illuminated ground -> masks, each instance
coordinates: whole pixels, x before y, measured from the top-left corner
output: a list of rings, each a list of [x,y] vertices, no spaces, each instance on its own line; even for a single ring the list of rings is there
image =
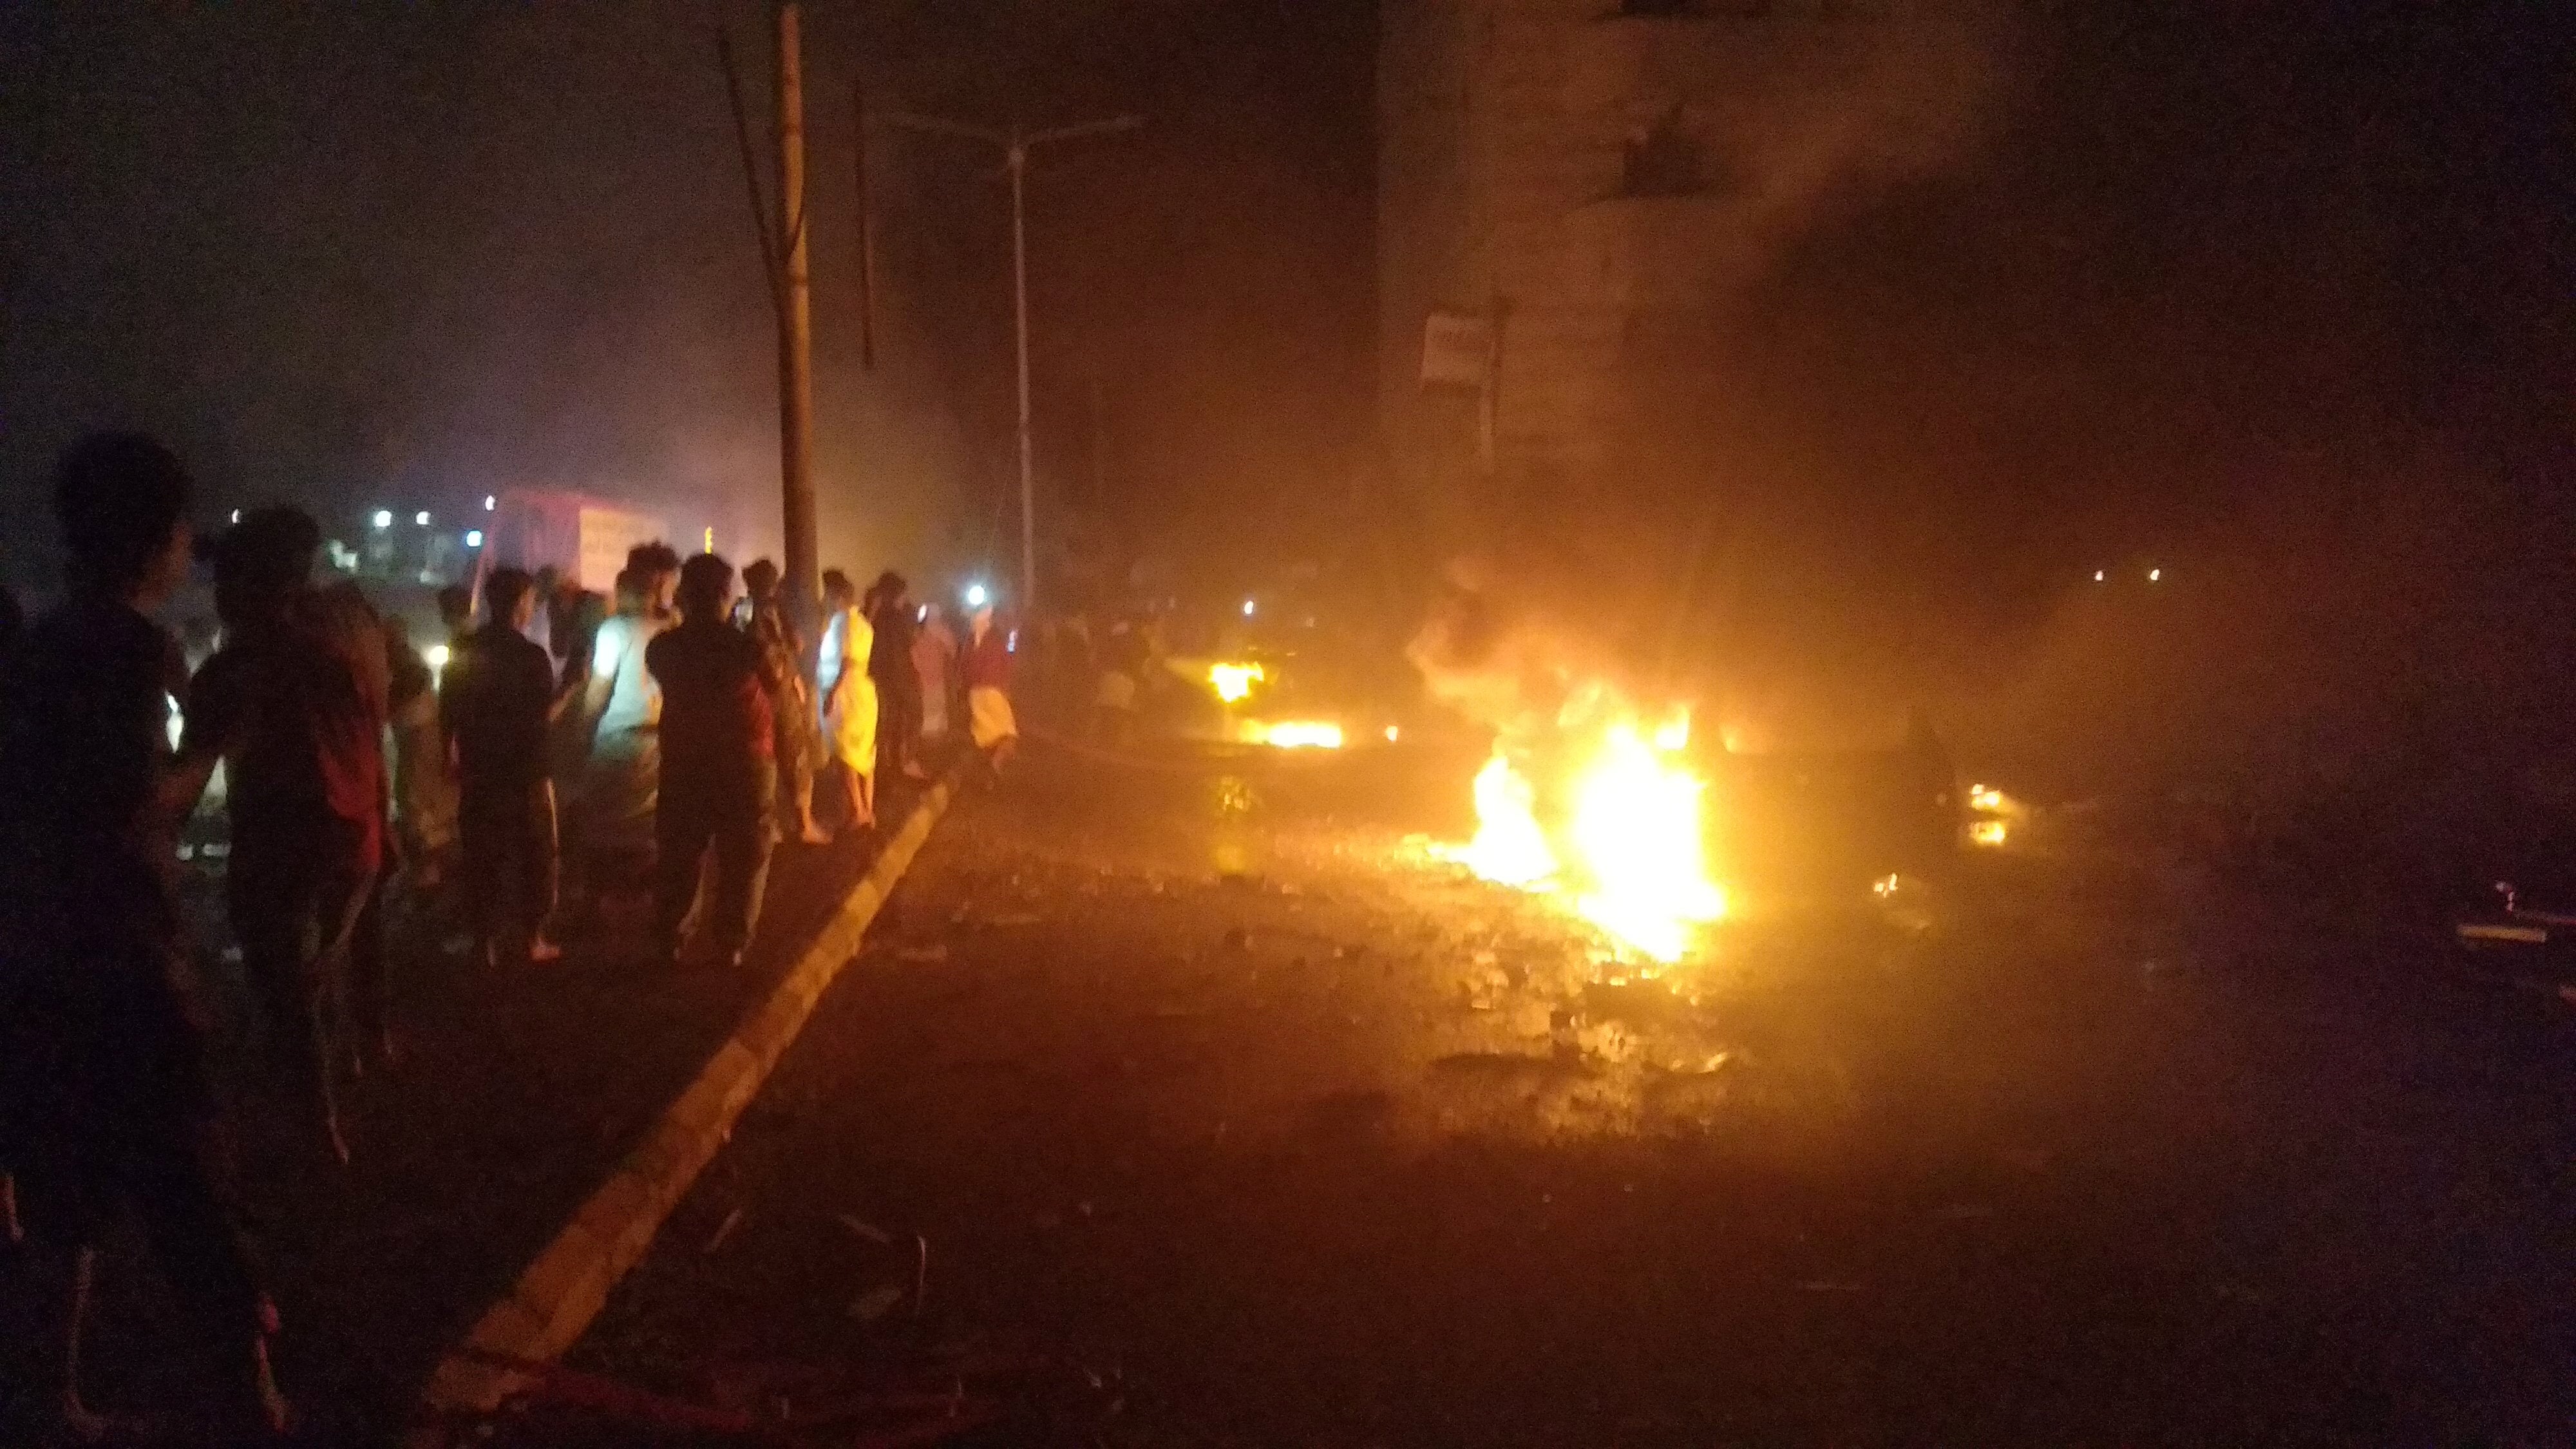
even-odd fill
[[[925,851],[874,937],[572,1361],[705,1402],[752,1382],[821,1382],[904,1352],[1034,1355],[1030,1418],[990,1442],[1297,1444],[2563,1442],[2576,1411],[2570,1028],[2529,1003],[2455,983],[2412,947],[2368,948],[2102,866],[1991,860],[1927,936],[1872,919],[1749,926],[1686,988],[1600,986],[1585,940],[1539,906],[1402,861],[1459,774],[1389,751],[1372,764],[1246,777],[1037,757],[1002,793],[963,802]],[[913,1319],[914,1234],[927,1249],[927,1300]]]

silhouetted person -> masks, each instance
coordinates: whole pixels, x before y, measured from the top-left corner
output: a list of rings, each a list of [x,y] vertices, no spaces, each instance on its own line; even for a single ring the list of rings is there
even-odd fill
[[[549,729],[561,698],[548,652],[526,635],[536,602],[535,581],[522,570],[503,568],[492,573],[484,588],[490,620],[472,636],[471,646],[451,659],[441,686],[441,718],[453,748],[459,790],[463,884],[475,910],[478,934],[486,962],[497,964],[507,951],[537,964],[562,956],[546,932],[556,904],[558,862],[555,803],[550,775]]]
[[[743,571],[747,607],[741,611],[745,630],[762,653],[764,676],[770,683],[774,757],[777,777],[776,823],[780,836],[814,846],[830,840],[814,819],[812,795],[815,759],[820,744],[816,732],[816,715],[802,671],[802,644],[792,621],[787,616],[778,593],[780,575],[777,566],[766,558],[755,561]]]
[[[581,832],[593,723],[584,713],[600,631],[609,615],[610,600],[598,592],[582,591],[571,608],[569,649],[559,654],[558,707],[549,731],[549,774],[553,782],[557,836],[558,902],[574,898],[579,882],[566,878],[567,872],[577,873],[585,856]]]
[[[85,437],[59,463],[53,502],[68,554],[69,597],[27,631],[0,691],[0,1000],[0,1165],[14,1171],[17,1205],[33,1240],[77,1252],[62,1405],[76,1435],[94,1438],[100,1426],[80,1400],[79,1344],[99,1246],[122,1210],[132,1210],[195,1332],[224,1373],[225,1430],[282,1428],[286,1410],[269,1373],[267,1341],[278,1329],[229,1191],[229,1162],[204,1057],[205,1020],[175,882],[177,830],[207,780],[210,758],[183,768],[168,748],[169,701],[186,686],[179,647],[150,617],[187,577],[189,479],[168,449],[136,434]]]
[[[750,941],[761,898],[770,847],[769,806],[774,790],[770,692],[760,648],[728,621],[734,577],[730,565],[715,554],[699,554],[684,566],[677,595],[681,624],[652,640],[647,664],[661,688],[664,779],[657,809],[656,920],[660,949],[676,960],[704,860],[712,852],[715,879],[700,931],[716,959],[737,964]]]
[[[869,677],[876,684],[880,701],[879,748],[880,778],[897,772],[916,780],[924,775],[917,758],[923,708],[920,679],[912,657],[917,614],[904,577],[890,571],[881,575],[870,590],[870,620],[874,634],[868,664]]]
[[[405,620],[391,613],[383,620],[391,683],[389,698],[394,796],[399,803],[400,846],[413,888],[424,893],[438,887],[456,842],[456,801],[435,676],[427,659],[412,645]]]
[[[436,596],[436,603],[451,651],[462,644],[474,629],[474,600],[472,591],[460,584],[441,587]]]
[[[562,583],[559,566],[545,563],[533,574],[533,593],[536,602],[529,623],[521,631],[553,655],[557,647],[553,638],[553,602]],[[487,604],[486,615],[490,618],[490,611]]]
[[[928,605],[912,646],[912,660],[922,703],[921,735],[925,740],[943,738],[951,728],[952,698],[956,691],[959,642],[940,604]]]
[[[595,643],[596,621],[584,622],[583,603],[593,596],[583,589],[578,578],[558,575],[541,595],[541,607],[544,619],[544,641],[558,677],[567,672],[572,658]]]
[[[226,764],[231,846],[226,875],[228,911],[273,1049],[334,1156],[347,1159],[337,1108],[337,1072],[355,1059],[349,996],[352,943],[384,859],[384,786],[380,713],[371,707],[350,660],[302,612],[308,519],[291,508],[255,511],[225,533],[215,546],[216,602],[225,642],[192,681],[183,755],[221,755]]]

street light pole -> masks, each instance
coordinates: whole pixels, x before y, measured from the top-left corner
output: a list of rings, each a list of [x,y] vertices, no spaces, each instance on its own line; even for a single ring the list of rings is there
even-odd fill
[[[805,187],[804,126],[798,5],[786,2],[778,7],[776,104],[779,151],[778,238],[782,480],[786,596],[790,619],[808,629],[819,615],[817,512],[813,478],[810,292]]]
[[[1034,487],[1029,313],[1026,262],[1025,179],[1029,150],[1043,143],[1135,129],[1144,124],[1141,116],[1125,115],[1025,135],[1015,126],[1007,132],[939,118],[894,112],[884,117],[888,123],[920,131],[963,137],[997,145],[1004,151],[1011,188],[1017,394],[1017,448],[1020,492],[1020,607],[1024,614],[1035,604]]]
[[[1017,400],[1017,445],[1020,495],[1021,611],[1024,616],[1034,612],[1036,567],[1034,554],[1032,417],[1026,265],[1025,184],[1027,145],[1014,127],[1007,155],[1012,197]]]

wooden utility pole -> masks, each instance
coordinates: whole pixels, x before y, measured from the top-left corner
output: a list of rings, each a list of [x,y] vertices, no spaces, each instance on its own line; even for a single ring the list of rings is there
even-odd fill
[[[779,350],[785,585],[791,615],[806,631],[819,616],[819,560],[812,464],[812,408],[810,302],[804,168],[804,131],[798,6],[790,0],[778,6],[776,92],[779,153]]]

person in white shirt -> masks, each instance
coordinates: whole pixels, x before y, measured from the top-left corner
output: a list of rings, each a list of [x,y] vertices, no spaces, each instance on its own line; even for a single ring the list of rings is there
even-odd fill
[[[590,754],[582,794],[582,846],[591,864],[631,878],[652,860],[659,777],[660,690],[644,664],[649,642],[678,623],[672,604],[679,572],[679,557],[666,544],[650,543],[635,547],[617,583],[617,612],[601,625],[594,643],[583,708],[590,723]]]

